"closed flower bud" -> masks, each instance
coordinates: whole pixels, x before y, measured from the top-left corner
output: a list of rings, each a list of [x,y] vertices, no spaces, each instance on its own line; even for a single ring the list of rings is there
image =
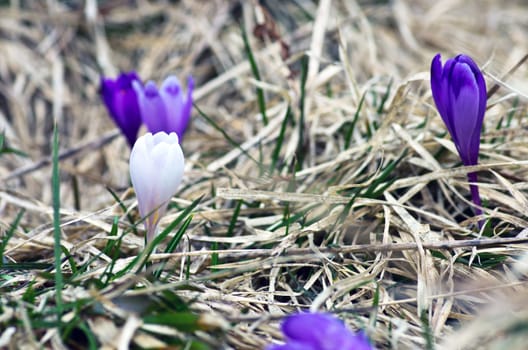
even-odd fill
[[[184,158],[177,134],[171,133],[159,132],[155,134],[148,133],[138,138],[131,152],[130,159],[130,173],[132,184],[137,196],[139,212],[145,223],[148,242],[154,238],[159,221],[166,211],[168,203],[177,190],[181,182],[184,168]]]
[[[480,137],[487,100],[485,80],[479,68],[471,58],[462,54],[450,59],[442,66],[440,53],[432,60],[431,71],[431,86],[434,100],[438,110],[451,136],[464,165],[476,165],[478,160]]]
[[[142,82],[134,71],[127,73],[121,73],[117,79],[101,78],[101,95],[110,115],[123,134],[126,138],[131,148],[136,140],[139,129],[142,123],[137,94],[132,85],[134,81],[140,87]]]
[[[431,87],[434,101],[453,141],[464,165],[476,165],[478,161],[481,130],[486,109],[487,97],[486,85],[482,72],[473,60],[468,56],[461,54],[446,61],[445,65],[442,65],[440,53],[434,57],[431,66]],[[468,177],[473,201],[477,206],[481,206],[481,201],[476,183],[477,179],[477,173],[468,173]],[[481,210],[477,208],[476,215],[480,214]]]

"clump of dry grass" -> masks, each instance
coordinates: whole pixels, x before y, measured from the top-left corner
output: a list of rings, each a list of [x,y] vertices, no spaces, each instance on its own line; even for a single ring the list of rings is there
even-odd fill
[[[279,1],[158,2],[86,1],[81,7],[78,3],[13,1],[0,7],[0,127],[5,139],[1,155],[0,222],[4,263],[0,271],[0,347],[88,348],[162,347],[194,341],[194,347],[254,349],[281,338],[277,327],[281,317],[294,311],[325,310],[336,313],[353,329],[365,329],[377,348],[524,348],[527,332],[525,269],[527,197],[526,63],[506,75],[527,53],[526,8],[522,2],[466,1],[438,2],[422,0],[409,2]],[[122,270],[143,252],[143,234],[128,181],[128,147],[108,117],[98,95],[99,77],[135,68],[142,78],[160,81],[166,74],[193,75],[197,83],[193,122],[183,142],[187,163],[184,182],[161,226],[167,227],[191,206],[193,216],[176,252],[153,254],[150,270]],[[483,66],[490,90],[494,90],[485,119],[479,167],[463,168],[432,103],[428,79],[429,61],[438,50],[447,55],[465,52]],[[49,320],[54,309],[52,192],[50,163],[52,122],[56,121],[60,132],[61,170],[61,242],[66,252],[62,267],[67,282],[63,294],[67,308],[62,329]],[[469,199],[465,174],[478,169],[487,228],[477,231]],[[245,28],[260,77],[256,79],[240,31]],[[159,280],[149,277],[164,262]],[[182,321],[163,323],[160,314]],[[181,223],[162,244],[162,249],[175,235]]]

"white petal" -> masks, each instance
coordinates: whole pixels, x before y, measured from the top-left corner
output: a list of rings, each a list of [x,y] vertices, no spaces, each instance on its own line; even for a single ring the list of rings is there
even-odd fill
[[[135,142],[130,157],[130,165],[129,165],[132,184],[135,190],[138,201],[138,205],[141,217],[143,217],[155,208],[151,208],[152,182],[152,178],[155,173],[155,169],[151,163],[150,150],[152,143],[152,136],[150,133],[142,136]]]
[[[176,133],[167,134],[164,132],[160,132],[153,135],[148,133],[138,138],[132,150],[130,158],[130,172],[132,183],[136,192],[140,214],[144,218],[155,211],[157,219],[164,214],[170,199],[175,193],[180,184],[183,175],[184,163],[184,156]],[[145,222],[156,225],[157,221],[152,216]],[[155,230],[155,227],[151,227],[147,230]]]
[[[157,169],[157,175],[155,187],[157,193],[156,197],[162,202],[167,202],[176,191],[181,181],[183,173],[184,163],[183,154],[180,146],[176,143],[161,142],[155,146],[151,154],[151,158]],[[174,134],[175,137],[178,137]]]
[[[155,145],[159,144],[163,142],[165,143],[172,144],[174,143],[179,144],[178,135],[172,132],[169,134],[163,131],[162,131],[155,134],[154,135],[154,141],[153,141]],[[173,137],[176,136],[176,138]]]

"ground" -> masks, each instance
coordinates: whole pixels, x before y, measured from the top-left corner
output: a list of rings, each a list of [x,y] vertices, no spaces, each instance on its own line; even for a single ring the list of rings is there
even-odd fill
[[[11,349],[161,348],[202,349],[259,349],[282,339],[279,323],[288,313],[323,310],[341,318],[352,331],[363,330],[377,349],[524,349],[528,338],[526,234],[527,222],[528,121],[526,104],[528,89],[528,8],[523,1],[470,0],[320,1],[128,1],[124,0],[46,1],[0,0],[0,253],[0,347]],[[99,94],[100,79],[135,69],[143,80],[159,82],[172,73],[184,84],[190,74],[195,80],[193,119],[181,143],[186,159],[184,180],[160,224],[162,234],[157,254],[145,247],[144,231],[128,172],[129,146],[109,116]],[[439,52],[445,60],[459,53],[470,55],[483,70],[489,96],[482,134],[479,166],[463,167],[432,99],[429,78],[431,59]],[[477,170],[484,214],[475,218],[466,173]]]

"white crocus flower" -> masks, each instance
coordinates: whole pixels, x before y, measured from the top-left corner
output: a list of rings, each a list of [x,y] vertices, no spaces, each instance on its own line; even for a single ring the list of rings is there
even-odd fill
[[[181,182],[184,168],[184,158],[177,134],[173,132],[169,134],[162,132],[154,134],[148,133],[137,139],[131,152],[129,165],[132,184],[136,193],[140,215],[144,220],[148,242],[154,238],[159,220],[164,215],[169,201],[176,191]]]

